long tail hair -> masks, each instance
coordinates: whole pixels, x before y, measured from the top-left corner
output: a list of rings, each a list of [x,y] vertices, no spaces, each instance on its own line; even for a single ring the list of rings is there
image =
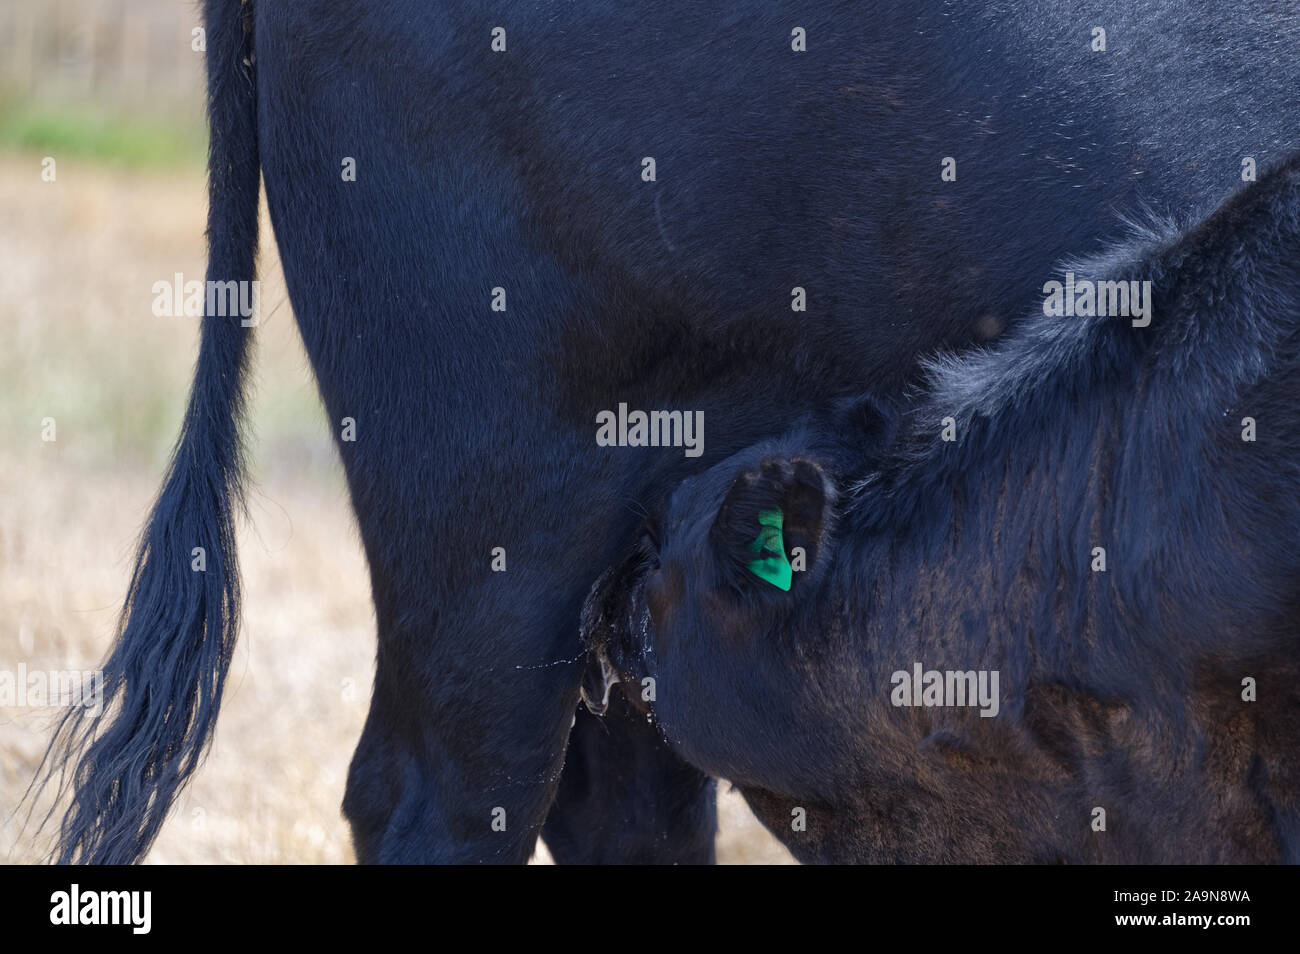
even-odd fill
[[[212,737],[238,629],[240,590],[235,550],[235,516],[242,503],[243,464],[239,432],[251,330],[238,315],[217,316],[207,295],[199,355],[186,413],[162,489],[141,540],[114,646],[103,667],[104,705],[96,713],[73,707],[59,723],[37,778],[41,786],[57,774],[60,794],[73,793],[61,824],[57,861],[117,864],[139,862],[154,842],[175,797],[201,762]],[[252,3],[239,0],[205,0],[209,149],[208,282],[252,282],[255,275],[258,225],[259,169],[256,90],[253,70]]]

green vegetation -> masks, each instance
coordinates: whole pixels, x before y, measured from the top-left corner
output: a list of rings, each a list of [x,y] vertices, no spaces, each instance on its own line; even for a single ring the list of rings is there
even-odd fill
[[[70,154],[127,167],[168,167],[201,165],[205,160],[206,132],[199,120],[167,122],[120,113],[95,111],[85,106],[65,106],[50,103],[24,104],[9,100],[0,100],[0,150],[36,151],[57,156]]]

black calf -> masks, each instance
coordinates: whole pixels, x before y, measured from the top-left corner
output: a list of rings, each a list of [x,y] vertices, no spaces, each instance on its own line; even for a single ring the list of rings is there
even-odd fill
[[[1103,259],[1072,268],[1078,281],[1151,281],[1151,318],[1035,316],[993,349],[933,362],[928,391],[895,427],[869,404],[851,411],[873,431],[853,433],[849,415],[752,448],[681,485],[637,552],[594,588],[583,620],[593,653],[621,672],[629,700],[653,712],[674,750],[703,771],[733,779],[771,830],[803,860],[947,862],[1300,862],[1300,242],[1300,159],[1298,155],[1182,235],[1149,236]],[[807,559],[786,593],[754,566],[761,514],[784,513],[790,532],[765,558]]]

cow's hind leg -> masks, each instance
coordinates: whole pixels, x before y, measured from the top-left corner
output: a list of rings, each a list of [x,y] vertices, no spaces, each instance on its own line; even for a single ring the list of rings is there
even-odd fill
[[[529,858],[557,787],[565,741],[577,699],[577,662],[534,669],[495,666],[471,651],[430,662],[427,641],[411,640],[381,627],[376,683],[366,726],[351,764],[343,808],[352,828],[357,860],[362,863],[523,863]],[[403,649],[425,646],[425,652],[408,655]]]

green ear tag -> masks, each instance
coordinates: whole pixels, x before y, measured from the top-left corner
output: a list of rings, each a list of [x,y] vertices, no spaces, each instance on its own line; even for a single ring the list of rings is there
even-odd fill
[[[762,511],[758,516],[760,531],[750,548],[759,558],[749,563],[748,568],[754,575],[784,591],[789,591],[792,584],[792,569],[784,549],[782,531],[784,514],[779,510]]]

